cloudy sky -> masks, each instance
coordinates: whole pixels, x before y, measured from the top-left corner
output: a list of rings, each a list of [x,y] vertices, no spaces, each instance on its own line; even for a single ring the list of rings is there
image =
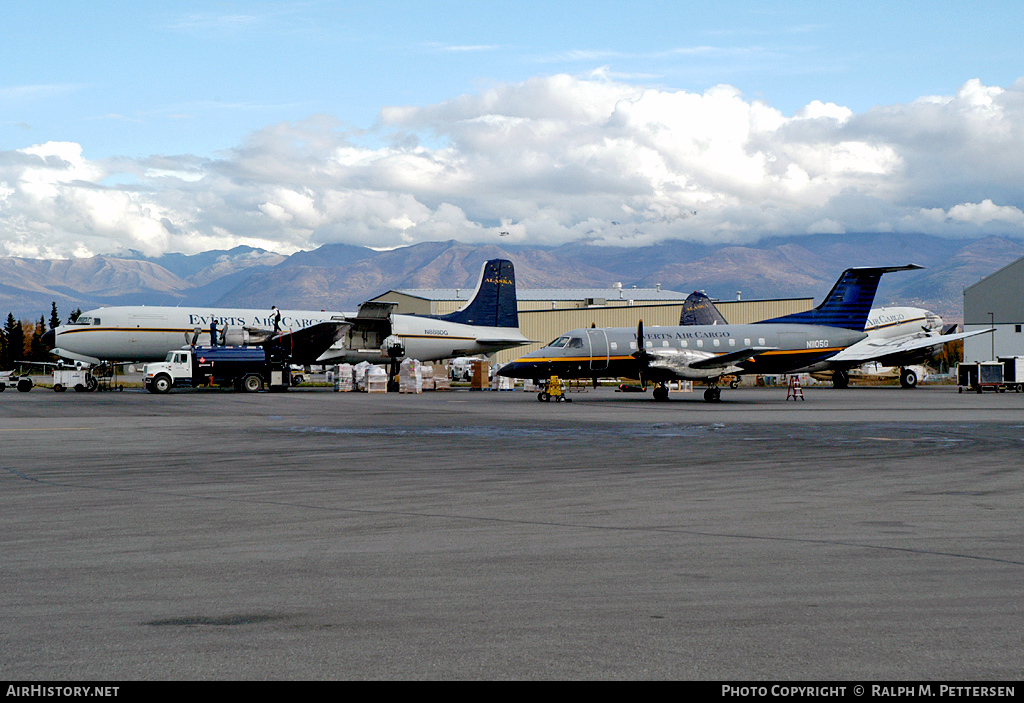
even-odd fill
[[[601,2],[460,1],[154,2],[91,0],[3,2],[0,27],[0,255],[55,258],[137,250],[153,255],[250,245],[287,253],[336,241],[382,248],[452,238],[468,242],[557,244],[578,239],[629,246],[669,238],[747,243],[771,234],[921,232],[945,236],[1024,235],[1024,2],[762,2]]]

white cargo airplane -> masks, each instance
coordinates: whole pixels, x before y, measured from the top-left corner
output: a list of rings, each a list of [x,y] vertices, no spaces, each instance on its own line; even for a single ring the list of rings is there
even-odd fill
[[[92,363],[103,361],[156,361],[187,344],[210,344],[212,335],[220,338],[214,341],[228,345],[262,344],[275,337],[275,326],[282,332],[281,343],[288,347],[294,363],[305,364],[356,363],[362,361],[382,363],[405,357],[425,361],[492,352],[529,343],[519,330],[513,262],[497,259],[485,263],[474,297],[457,312],[440,316],[426,316],[393,314],[394,303],[364,303],[357,313],[310,311],[134,306],[108,307],[85,312],[73,323],[62,325],[44,334],[43,341],[61,358]],[[320,335],[302,334],[302,330],[327,329]]]
[[[913,307],[885,307],[872,309],[864,331],[868,334],[867,338],[829,358],[818,367],[809,368],[809,372],[831,370],[834,388],[846,388],[849,384],[850,370],[869,363],[882,366],[899,367],[899,379],[903,388],[914,388],[919,381],[918,372],[913,366],[927,362],[940,352],[943,345],[950,342],[989,332],[985,330],[956,333],[954,324],[945,328],[941,317],[931,311]]]
[[[955,324],[945,328],[941,316],[925,309],[903,306],[871,308],[863,330],[868,336],[824,360],[805,368],[794,370],[789,373],[814,373],[832,371],[833,386],[844,389],[849,386],[850,370],[872,362],[877,366],[899,367],[900,384],[906,388],[916,387],[919,373],[913,366],[926,362],[938,352],[943,344],[990,331],[984,330],[954,334]],[[712,324],[726,324],[725,319],[706,295],[695,291],[687,298],[682,311],[680,325]]]

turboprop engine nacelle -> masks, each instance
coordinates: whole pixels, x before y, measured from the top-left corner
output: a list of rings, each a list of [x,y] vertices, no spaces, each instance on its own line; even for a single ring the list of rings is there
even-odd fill
[[[224,346],[244,346],[259,345],[269,340],[273,333],[269,331],[247,328],[229,328],[224,331]]]

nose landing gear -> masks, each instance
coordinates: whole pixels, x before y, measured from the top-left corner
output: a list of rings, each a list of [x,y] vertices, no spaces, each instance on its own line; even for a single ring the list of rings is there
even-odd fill
[[[715,385],[711,385],[704,392],[704,400],[708,402],[716,402],[720,401],[721,389]]]

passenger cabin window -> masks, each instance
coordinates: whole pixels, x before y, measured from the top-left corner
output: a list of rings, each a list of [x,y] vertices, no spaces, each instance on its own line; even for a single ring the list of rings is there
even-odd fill
[[[612,341],[614,342],[610,342],[610,347],[612,351],[616,351],[618,348],[617,342]]]
[[[703,340],[697,340],[697,346],[699,347],[703,347]]]
[[[727,341],[729,342],[729,346],[735,346],[735,339],[731,338]]]
[[[765,346],[766,344],[765,338],[759,338],[758,340],[758,344],[761,346]]]
[[[716,347],[720,346],[720,340],[716,338],[716,339],[713,340],[713,345]]]

